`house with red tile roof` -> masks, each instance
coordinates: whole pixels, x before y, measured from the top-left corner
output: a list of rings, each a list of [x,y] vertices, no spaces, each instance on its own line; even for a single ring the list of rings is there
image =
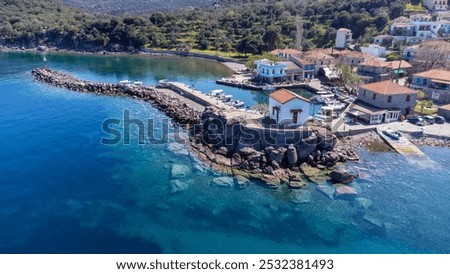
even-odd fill
[[[367,84],[360,86],[358,93],[358,98],[350,108],[350,115],[367,123],[372,124],[377,124],[387,122],[397,121],[400,117],[402,115],[406,116],[413,113],[414,105],[415,107],[418,92],[414,90],[388,80],[384,81]]]
[[[279,89],[269,95],[269,106],[270,118],[276,121],[277,125],[292,126],[301,126],[305,124],[308,119],[310,110],[310,101],[307,99],[291,91],[284,89]]]
[[[448,104],[450,103],[450,71],[437,69],[434,69],[423,72],[414,74],[411,83],[411,87],[415,89],[420,89],[424,91],[427,98],[431,99],[437,103]]]
[[[364,80],[364,82],[371,82],[382,81],[388,79],[390,75],[391,69],[391,64],[387,62],[382,61],[378,59],[372,59],[358,64],[358,68],[357,72]]]
[[[302,52],[296,49],[293,49],[287,48],[285,49],[276,49],[270,52],[273,55],[277,56],[277,57],[289,60],[292,56],[296,55],[300,55]]]

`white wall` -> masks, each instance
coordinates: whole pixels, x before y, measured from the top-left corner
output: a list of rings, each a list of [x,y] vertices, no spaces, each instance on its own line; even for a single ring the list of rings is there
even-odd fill
[[[304,124],[308,120],[309,114],[310,103],[299,99],[294,99],[282,105],[282,104],[271,98],[269,98],[269,104],[270,118],[276,120],[277,116],[277,112],[272,110],[274,106],[278,106],[280,108],[278,124],[282,124],[291,125],[292,123],[292,114],[290,111],[293,109],[302,109],[303,111],[298,114],[298,120],[295,126],[300,126]]]

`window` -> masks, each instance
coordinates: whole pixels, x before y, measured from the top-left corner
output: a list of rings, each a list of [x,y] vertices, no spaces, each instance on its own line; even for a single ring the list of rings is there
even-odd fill
[[[272,74],[275,74],[276,73],[274,68],[272,71]]]
[[[363,95],[365,98],[366,94],[366,90],[363,90]]]
[[[410,102],[411,98],[410,94],[409,96],[408,94],[406,97],[406,102]]]
[[[389,103],[392,102],[392,96],[388,96],[387,102]]]
[[[416,83],[419,84],[421,83],[421,78],[417,77],[416,79]]]
[[[376,94],[374,92],[373,96],[373,100],[376,100]]]

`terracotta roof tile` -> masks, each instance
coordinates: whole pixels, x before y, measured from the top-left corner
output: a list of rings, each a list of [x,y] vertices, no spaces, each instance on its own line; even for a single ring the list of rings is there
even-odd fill
[[[392,68],[393,69],[407,69],[412,68],[412,65],[406,61],[404,60],[400,60],[402,61],[394,61],[388,62]]]
[[[301,51],[300,51],[296,49],[276,49],[272,51],[269,53],[274,54],[284,53],[287,54],[301,54]]]
[[[303,97],[288,90],[284,89],[280,89],[274,92],[269,95],[270,97],[271,98],[282,104],[284,104],[296,98],[307,102],[311,102],[309,100]]]
[[[395,83],[388,80],[384,81],[367,84],[360,87],[362,88],[376,93],[383,94],[415,94],[418,92],[416,91],[406,87]]]
[[[379,67],[389,67],[390,65],[390,63],[382,61],[378,59],[372,59],[367,61],[358,64],[362,66]]]
[[[432,70],[431,70],[415,74],[413,75],[416,76],[427,78],[436,79],[434,80],[450,81],[450,71],[434,69]]]
[[[440,106],[439,109],[446,110],[450,111],[450,104],[446,104],[448,105]]]

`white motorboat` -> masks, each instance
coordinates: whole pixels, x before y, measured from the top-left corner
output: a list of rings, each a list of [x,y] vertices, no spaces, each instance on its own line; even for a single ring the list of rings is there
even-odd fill
[[[243,101],[237,100],[235,101],[234,101],[232,105],[237,108],[241,108],[244,107],[245,103]]]
[[[211,91],[211,96],[215,97],[219,97],[224,91],[220,89],[215,90]]]
[[[228,102],[231,101],[231,100],[233,96],[231,95],[224,95],[219,98],[224,102]]]
[[[127,80],[123,80],[118,83],[121,85],[130,85],[131,83],[131,81]]]
[[[339,111],[345,108],[346,106],[345,104],[341,103],[331,103],[333,104],[329,104],[321,107],[321,110],[325,111],[323,112],[330,111]]]
[[[163,79],[158,81],[160,87],[165,87],[169,86],[168,81],[167,79]]]
[[[387,128],[383,130],[382,133],[387,136],[391,138],[391,139],[398,140],[399,140],[401,136],[402,138],[402,134],[398,131],[393,129]]]
[[[137,86],[142,86],[143,84],[143,82],[141,81],[134,81],[134,83],[133,84]]]

